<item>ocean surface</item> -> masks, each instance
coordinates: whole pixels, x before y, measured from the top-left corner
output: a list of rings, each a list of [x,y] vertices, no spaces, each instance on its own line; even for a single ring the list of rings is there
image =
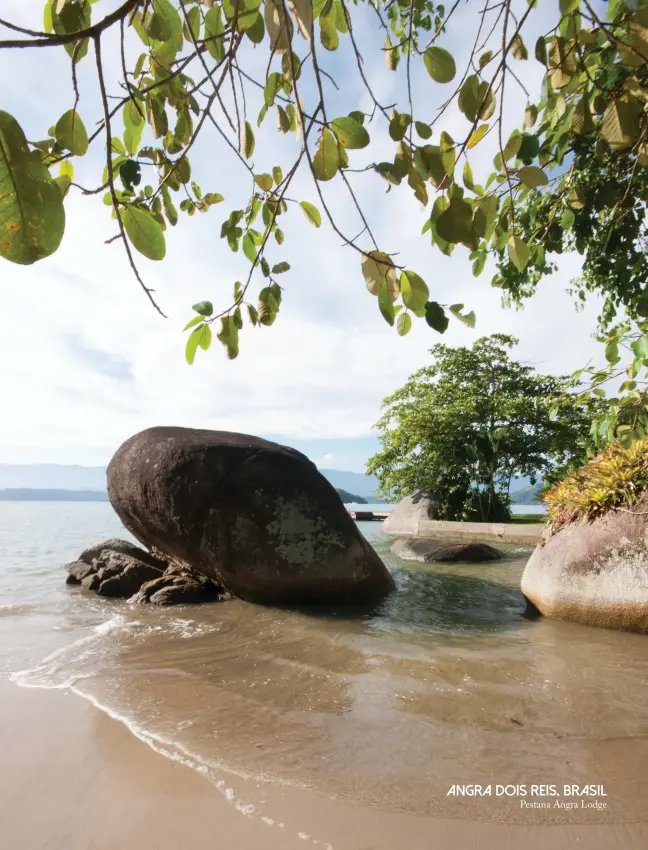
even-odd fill
[[[639,794],[631,765],[638,752],[634,742],[648,737],[648,641],[646,637],[527,617],[518,584],[529,550],[509,548],[503,561],[491,564],[426,566],[394,558],[378,523],[359,524],[395,577],[397,591],[368,615],[331,610],[278,610],[234,600],[210,605],[157,608],[101,598],[65,584],[64,565],[92,543],[114,536],[128,537],[108,503],[5,503],[0,504],[0,673],[19,687],[70,689],[126,724],[138,737],[171,758],[181,759],[227,788],[227,777],[244,777],[311,788],[324,795],[415,814],[453,813],[446,793],[452,783],[605,783],[619,803],[613,811],[583,812],[583,822],[630,819],[644,815],[645,795]],[[475,801],[475,816],[524,820],[518,805],[505,809]]]

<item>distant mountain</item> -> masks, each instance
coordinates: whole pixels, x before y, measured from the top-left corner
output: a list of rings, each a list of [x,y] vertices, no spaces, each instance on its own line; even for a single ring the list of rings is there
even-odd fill
[[[106,469],[102,467],[86,467],[77,465],[37,464],[24,465],[0,464],[0,490],[13,489],[45,490],[106,491]],[[372,502],[380,501],[373,494],[379,487],[377,477],[354,472],[322,469],[320,471],[335,488],[342,490],[351,495],[355,494],[362,499]]]
[[[341,489],[357,495],[371,503],[383,500],[376,499],[375,494],[379,487],[379,483],[376,476],[341,470],[321,469],[319,470],[336,489]]]
[[[105,491],[107,486],[106,481],[106,471],[104,467],[88,467],[76,465],[41,464],[18,465],[10,464],[0,464],[0,489],[26,488],[31,489],[72,490],[82,490]]]
[[[337,491],[341,499],[344,504],[354,503],[359,504],[367,504],[367,500],[357,495],[348,492],[340,488],[336,488]]]
[[[16,488],[0,489],[0,501],[85,501],[104,502],[109,500],[106,491],[87,490],[45,489]]]
[[[512,503],[523,505],[540,504],[537,495],[544,485],[540,482],[534,485],[530,485],[526,487],[511,492],[510,495]]]

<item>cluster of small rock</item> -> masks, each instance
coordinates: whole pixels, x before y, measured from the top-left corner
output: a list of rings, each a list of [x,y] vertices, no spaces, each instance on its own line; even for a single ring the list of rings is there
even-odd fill
[[[157,553],[147,551],[125,540],[111,539],[85,550],[76,561],[67,565],[67,584],[79,584],[85,589],[94,591],[101,596],[126,599],[132,602],[165,605],[216,601],[224,597],[225,592],[220,584],[193,571],[185,565],[173,564]]]

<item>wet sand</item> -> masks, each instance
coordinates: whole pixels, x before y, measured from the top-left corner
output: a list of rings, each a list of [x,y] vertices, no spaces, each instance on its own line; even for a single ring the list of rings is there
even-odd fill
[[[471,822],[472,799],[457,799],[454,819],[431,818],[356,805],[297,788],[232,777],[219,783],[188,766],[165,757],[135,737],[128,728],[70,691],[20,688],[0,678],[0,846],[20,850],[174,850],[289,850],[316,847],[325,850],[390,850],[401,845],[409,850],[538,850],[572,848],[592,850],[644,850],[648,845],[647,823],[566,824],[550,826]],[[542,819],[539,814],[529,811],[529,824]],[[638,798],[645,798],[645,787],[635,789]]]

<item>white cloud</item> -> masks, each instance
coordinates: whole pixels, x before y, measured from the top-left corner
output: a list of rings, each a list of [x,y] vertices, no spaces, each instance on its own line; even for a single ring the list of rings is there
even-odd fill
[[[226,307],[235,279],[242,279],[248,262],[229,251],[219,232],[223,214],[241,194],[241,169],[212,137],[197,150],[203,189],[223,192],[227,203],[168,232],[168,256],[161,265],[141,260],[142,273],[170,318],[160,319],[137,287],[119,244],[103,244],[116,230],[101,199],[70,195],[67,204],[67,233],[57,255],[26,269],[2,262],[2,285],[0,394],[5,415],[0,419],[0,460],[105,463],[120,442],[139,429],[160,423],[235,430],[302,439],[350,439],[370,434],[383,398],[426,361],[428,348],[441,339],[420,321],[404,340],[384,323],[360,275],[359,256],[325,226],[315,231],[298,210],[287,218],[285,249],[275,249],[273,257],[289,260],[293,269],[285,277],[285,303],[274,327],[242,331],[240,358],[228,363],[218,342],[209,353],[199,352],[193,368],[185,364],[183,328],[194,302],[207,298]],[[518,356],[546,371],[564,373],[581,366],[597,350],[590,338],[596,313],[594,302],[578,315],[564,289],[578,269],[577,257],[560,257],[560,272],[543,282],[522,313],[500,309],[500,293],[490,288],[488,271],[475,281],[465,250],[459,249],[451,260],[430,249],[427,238],[418,236],[425,214],[405,186],[386,194],[375,174],[358,175],[355,186],[371,215],[372,228],[385,250],[396,251],[428,281],[434,298],[447,303],[462,302],[477,312],[478,324],[474,332],[453,321],[443,342],[467,345],[479,336],[495,332],[513,333],[521,339]],[[7,51],[0,59],[0,87],[5,105],[22,121],[31,139],[43,134],[66,107],[67,63],[45,51],[32,51],[28,61]],[[337,180],[324,191],[350,232],[361,230],[349,199]],[[290,140],[272,148],[273,160],[263,156],[263,140],[275,138],[273,126],[259,133],[257,171],[270,169],[276,156],[285,163]],[[394,97],[393,79],[380,58],[366,67],[382,98]],[[10,83],[18,60],[32,82],[18,100]],[[313,185],[300,176],[290,195],[316,201]],[[325,56],[325,64],[340,79],[350,70],[338,57]],[[92,83],[83,77],[81,112],[91,103]],[[93,161],[90,154],[79,170],[79,180],[89,180]],[[361,89],[346,87],[340,97],[352,101]],[[387,154],[394,148],[384,132],[378,141]],[[35,16],[22,15],[21,22],[39,26]],[[31,101],[21,101],[27,89]]]

